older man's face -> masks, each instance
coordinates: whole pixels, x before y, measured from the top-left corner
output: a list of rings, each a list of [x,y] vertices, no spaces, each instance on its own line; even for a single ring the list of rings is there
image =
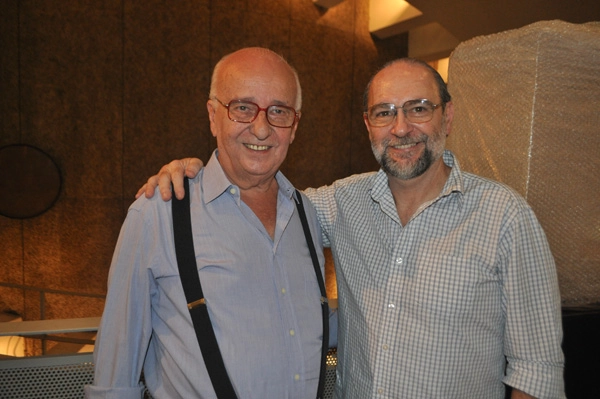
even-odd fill
[[[227,108],[213,99],[207,103],[212,133],[217,139],[219,154],[219,161],[230,180],[244,189],[269,180],[273,177],[286,157],[288,149],[294,138],[297,127],[297,120],[292,127],[286,128],[275,127],[269,124],[264,111],[260,111],[256,119],[251,123],[242,123],[231,121],[227,115]],[[234,100],[250,101],[263,108],[273,105],[283,105],[294,107],[296,99],[296,82],[292,70],[271,55],[233,54],[221,70],[217,96],[223,103],[227,104]]]

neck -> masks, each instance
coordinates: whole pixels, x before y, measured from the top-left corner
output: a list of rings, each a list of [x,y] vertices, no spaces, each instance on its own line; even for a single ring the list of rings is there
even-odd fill
[[[441,156],[426,172],[421,175],[411,179],[403,180],[388,175],[388,183],[393,196],[402,225],[406,225],[416,212],[423,204],[436,198],[440,194],[447,180],[451,170],[443,161]]]
[[[259,219],[272,239],[274,238],[277,215],[277,202],[279,185],[274,177],[271,180],[260,185],[256,185],[248,188],[244,188],[240,186],[240,191],[241,199],[254,213]]]

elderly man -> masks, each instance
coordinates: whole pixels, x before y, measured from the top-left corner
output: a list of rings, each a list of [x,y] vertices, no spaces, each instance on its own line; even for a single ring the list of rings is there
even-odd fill
[[[512,398],[564,398],[562,339],[560,302],[555,265],[544,234],[534,214],[523,198],[506,186],[462,171],[454,155],[445,149],[446,137],[450,134],[454,110],[446,85],[437,72],[423,62],[411,59],[399,59],[388,64],[373,77],[366,90],[364,118],[374,154],[382,168],[376,173],[367,173],[336,181],[330,186],[305,191],[317,210],[325,245],[331,246],[337,272],[340,317],[336,398],[381,398],[504,399],[506,385],[512,387]],[[170,197],[168,181],[173,177],[180,196],[182,170],[193,176],[201,166],[200,160],[188,159],[165,166],[160,175],[150,178],[146,193],[151,196],[157,183],[161,183],[163,197]]]
[[[314,209],[305,197],[307,228],[313,239],[306,239],[297,203],[300,195],[278,170],[294,138],[300,117],[301,91],[297,74],[280,56],[264,48],[246,48],[225,57],[215,66],[207,106],[212,134],[216,137],[218,146],[202,173],[189,182],[195,260],[210,318],[229,379],[238,398],[288,398],[303,399],[316,397],[321,366],[324,327],[322,321],[323,300],[318,282],[324,264],[321,236]],[[86,387],[86,398],[142,398],[141,370],[152,398],[216,398],[208,371],[214,364],[205,364],[190,316],[179,273],[174,244],[170,202],[140,198],[130,208],[117,244],[110,271],[108,293],[95,351],[95,376],[93,385]],[[311,257],[308,240],[316,250]]]

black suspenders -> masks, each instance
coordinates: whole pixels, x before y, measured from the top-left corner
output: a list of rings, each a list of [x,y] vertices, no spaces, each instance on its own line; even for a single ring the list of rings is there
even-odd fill
[[[202,291],[196,264],[191,224],[189,181],[184,177],[185,197],[179,201],[173,194],[172,201],[172,207],[174,236],[176,255],[181,280],[189,310],[205,364],[214,389],[219,399],[233,399],[237,398],[223,361],[209,316]],[[307,242],[321,293],[323,328],[323,337],[322,354],[317,399],[321,399],[323,395],[325,378],[326,360],[328,349],[329,327],[329,311],[324,282],[317,256],[308,225],[300,193],[296,191],[296,204]]]
[[[310,253],[315,271],[321,294],[321,303],[322,313],[323,331],[322,352],[320,368],[320,372],[317,395],[317,399],[322,399],[323,396],[326,373],[326,360],[328,351],[329,331],[329,307],[323,278],[307,220],[300,192],[296,191],[296,204],[299,214]]]
[[[176,255],[180,276],[188,307],[206,367],[214,389],[219,399],[236,399],[236,395],[224,365],[205,302],[197,270],[193,241],[191,222],[189,182],[185,177],[184,181],[185,191],[185,197],[180,201],[173,194],[172,201],[172,206],[174,237]]]

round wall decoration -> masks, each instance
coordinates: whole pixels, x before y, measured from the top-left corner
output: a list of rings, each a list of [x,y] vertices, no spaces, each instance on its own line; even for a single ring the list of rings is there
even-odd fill
[[[40,215],[52,207],[58,198],[61,188],[62,181],[60,171],[57,165],[49,155],[36,147],[18,144],[5,146],[0,148],[0,215],[11,218],[24,219]]]

